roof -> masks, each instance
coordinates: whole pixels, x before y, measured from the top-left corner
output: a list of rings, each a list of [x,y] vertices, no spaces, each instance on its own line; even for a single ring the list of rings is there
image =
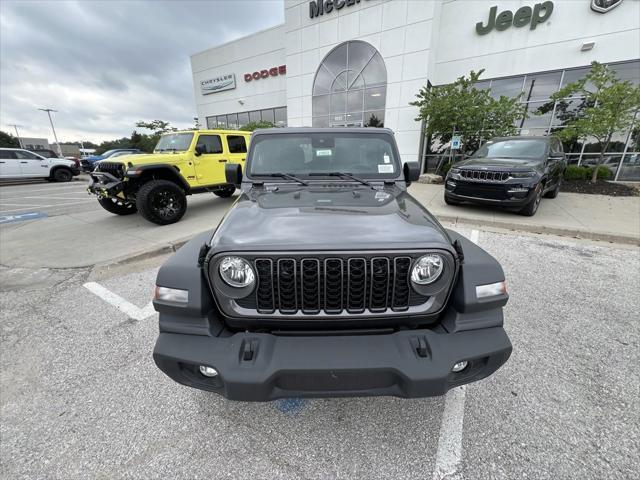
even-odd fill
[[[555,138],[552,136],[506,136],[504,137],[493,137],[489,139],[489,141],[493,141],[514,140],[540,140],[547,141],[552,138]]]
[[[331,127],[327,128],[309,127],[286,127],[282,128],[272,128],[255,130],[254,135],[271,134],[295,133],[302,134],[327,133],[359,133],[372,134],[387,133],[393,135],[393,131],[388,128],[362,127]]]
[[[185,129],[181,130],[171,131],[163,133],[163,135],[175,133],[193,133],[197,132],[202,133],[229,134],[245,134],[249,135],[252,133],[249,131],[240,130],[224,129]]]

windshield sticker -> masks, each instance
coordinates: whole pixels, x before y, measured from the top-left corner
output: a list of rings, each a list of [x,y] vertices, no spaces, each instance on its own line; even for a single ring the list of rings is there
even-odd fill
[[[321,149],[317,150],[316,151],[316,156],[320,157],[321,156],[330,156],[332,155],[332,151],[329,149],[325,149],[319,150]]]
[[[375,198],[382,201],[387,199],[390,195],[389,193],[377,191],[375,195]]]
[[[392,173],[394,172],[394,168],[393,165],[389,164],[379,164],[378,167],[378,173]]]
[[[383,160],[385,164],[386,164],[390,163],[390,159],[389,155],[385,154],[383,156]]]

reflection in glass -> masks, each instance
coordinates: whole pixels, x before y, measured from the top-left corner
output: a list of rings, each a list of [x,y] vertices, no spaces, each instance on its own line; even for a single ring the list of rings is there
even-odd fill
[[[275,118],[275,123],[277,127],[286,126],[287,124],[287,108],[285,107],[280,107],[282,108],[277,108],[274,110]]]
[[[273,109],[266,109],[261,111],[262,121],[267,121],[271,123],[274,123],[274,113]]]
[[[260,122],[261,120],[261,115],[260,111],[251,111],[247,113],[249,113],[249,116],[250,122]]]
[[[238,113],[238,122],[240,126],[243,126],[249,123],[249,116],[247,112],[242,112],[244,113]]]
[[[552,73],[534,75],[527,75],[526,78],[524,89],[523,101],[546,99],[548,98],[559,89],[559,87],[561,76],[561,72],[554,72]]]
[[[523,76],[497,80],[493,80],[491,84],[491,96],[495,98],[499,98],[501,96],[514,97],[521,93],[523,85],[524,78]]]

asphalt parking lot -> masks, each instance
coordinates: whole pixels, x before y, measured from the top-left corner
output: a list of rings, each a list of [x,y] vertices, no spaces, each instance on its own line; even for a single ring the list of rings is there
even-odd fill
[[[28,214],[37,214],[39,218],[96,210],[101,208],[97,203],[94,197],[89,195],[86,191],[89,178],[85,175],[81,175],[70,182],[58,183],[52,183],[45,180],[13,181],[0,181],[0,224],[11,223],[22,220],[20,216]]]
[[[173,383],[156,368],[150,356],[157,333],[157,315],[147,308],[160,257],[107,269],[0,269],[1,373],[2,458],[3,478],[227,478],[231,479],[326,478],[603,479],[635,479],[640,468],[639,381],[636,369],[640,361],[637,316],[640,306],[639,253],[635,248],[537,236],[479,231],[477,241],[504,265],[511,296],[505,312],[506,327],[515,348],[510,361],[492,377],[441,398],[406,400],[391,398],[360,398],[307,400],[291,399],[262,404],[238,403]],[[101,286],[124,299],[119,309],[88,290],[85,284]],[[459,229],[464,234],[472,237],[472,229]]]

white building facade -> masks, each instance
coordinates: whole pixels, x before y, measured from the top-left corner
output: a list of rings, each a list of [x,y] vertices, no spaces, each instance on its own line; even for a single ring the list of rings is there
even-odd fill
[[[610,64],[621,77],[636,83],[640,82],[640,2],[635,0],[559,0],[551,1],[499,0],[495,2],[474,0],[287,0],[284,24],[191,56],[198,119],[206,127],[236,128],[251,121],[265,120],[283,126],[384,126],[394,130],[401,155],[405,161],[421,161],[426,169],[430,168],[430,144],[421,133],[422,123],[416,120],[418,109],[409,105],[423,86],[449,83],[472,70],[484,70],[482,87],[491,89],[492,94],[513,96],[522,93],[531,113],[563,85],[584,75],[592,61]],[[611,163],[619,162],[615,174],[634,177],[633,164],[640,161],[632,155],[640,149],[632,132],[620,132]],[[546,135],[563,126],[554,110],[545,115],[533,115],[519,124],[522,135]],[[588,142],[582,142],[571,152],[580,161],[589,156]]]

